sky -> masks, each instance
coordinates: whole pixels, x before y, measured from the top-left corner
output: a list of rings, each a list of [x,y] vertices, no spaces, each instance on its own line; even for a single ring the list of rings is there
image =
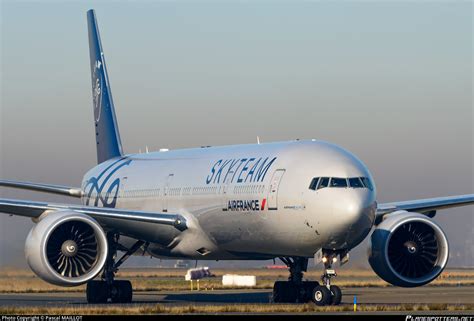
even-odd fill
[[[333,142],[351,151],[364,161],[374,176],[380,202],[474,193],[473,108],[473,3],[469,1],[380,1],[132,1],[86,1],[22,2],[2,0],[1,5],[1,43],[0,178],[79,186],[84,173],[96,164],[86,18],[86,11],[93,7],[96,11],[125,153],[134,153],[148,146],[150,150],[245,143],[278,141],[311,138]],[[448,236],[452,253],[448,266],[474,265],[474,210],[472,206],[438,212],[436,219]],[[24,240],[33,224],[29,219],[4,216],[0,217],[0,266],[24,266]],[[0,189],[0,197],[69,202],[68,198],[31,192]],[[366,266],[365,242],[352,252],[351,260]],[[142,264],[158,265],[157,259]]]

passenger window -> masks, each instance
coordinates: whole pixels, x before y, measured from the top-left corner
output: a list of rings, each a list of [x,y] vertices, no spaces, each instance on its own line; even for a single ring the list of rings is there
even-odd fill
[[[331,178],[330,188],[331,187],[343,188],[347,187],[347,180],[344,178]]]
[[[349,178],[349,186],[353,188],[363,188],[364,186],[359,178],[355,177],[356,178]]]
[[[362,177],[360,178],[365,186],[366,187],[370,190],[372,191],[373,190],[373,186],[370,180],[366,177]]]
[[[317,185],[319,178],[320,177],[315,177],[317,178],[313,178],[309,186],[309,189],[314,190],[316,190]]]
[[[317,188],[318,190],[323,188],[328,187],[329,183],[329,178],[327,177],[322,177],[319,182],[319,184]]]

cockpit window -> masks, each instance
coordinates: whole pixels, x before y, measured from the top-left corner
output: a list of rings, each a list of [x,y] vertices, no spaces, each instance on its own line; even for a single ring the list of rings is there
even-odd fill
[[[343,188],[347,187],[347,180],[344,178],[331,178],[331,180],[330,187],[334,187]]]
[[[319,182],[319,185],[317,187],[318,190],[323,188],[328,187],[329,183],[329,178],[327,177],[322,177]]]
[[[349,178],[333,177],[334,178],[326,177],[316,177],[311,180],[309,187],[310,190],[317,190],[328,187],[335,188],[348,188],[346,187],[355,188],[367,188],[371,190],[374,188],[369,178],[365,177],[353,177]]]
[[[353,188],[364,188],[364,186],[360,179],[357,177],[353,178],[349,178],[349,186]]]
[[[372,191],[373,190],[373,186],[370,180],[366,177],[362,177],[360,178],[364,185],[366,187],[370,190]]]
[[[316,178],[313,178],[309,186],[309,189],[313,190],[317,190],[316,189],[319,179],[319,177],[314,177]]]

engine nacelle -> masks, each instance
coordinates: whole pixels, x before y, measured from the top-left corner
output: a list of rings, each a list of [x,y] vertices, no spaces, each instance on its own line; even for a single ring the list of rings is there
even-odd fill
[[[444,269],[448,261],[449,249],[447,238],[442,230],[434,221],[422,214],[401,211],[389,215],[374,231],[371,236],[368,251],[369,262],[373,270],[384,280],[394,285],[404,287],[414,287],[426,284],[435,279]]]
[[[108,251],[106,235],[100,225],[92,218],[86,215],[72,211],[66,210],[46,214],[30,231],[25,244],[25,255],[30,268],[42,279],[53,284],[63,286],[76,286],[84,283],[94,278],[102,269],[105,263]]]

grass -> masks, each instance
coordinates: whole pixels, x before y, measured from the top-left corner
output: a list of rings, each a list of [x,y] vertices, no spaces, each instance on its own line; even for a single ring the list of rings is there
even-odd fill
[[[349,305],[318,307],[313,304],[304,304],[300,305],[296,304],[243,304],[221,305],[203,305],[167,306],[158,304],[156,305],[89,306],[65,307],[0,307],[0,314],[16,314],[14,315],[28,314],[32,315],[37,314],[64,315],[87,314],[91,315],[108,314],[183,314],[196,313],[209,314],[232,313],[300,313],[323,312],[347,312],[352,311],[353,307]],[[366,305],[358,306],[358,312],[376,312],[391,311],[395,312],[416,311],[470,311],[474,310],[474,305],[423,304],[406,304],[402,305]]]
[[[185,270],[169,269],[122,269],[116,277],[131,280],[134,291],[180,291],[189,289],[189,282],[184,280]],[[0,293],[35,293],[58,292],[85,292],[85,286],[73,287],[62,287],[49,284],[40,279],[29,270],[21,270],[10,268],[0,269]],[[201,280],[201,289],[232,289],[232,287],[226,287],[222,285],[221,280],[222,275],[229,273],[252,275],[257,275],[257,284],[256,289],[272,289],[275,280],[285,280],[288,274],[286,270],[251,269],[235,270],[225,270],[221,269],[213,271],[217,277]],[[335,280],[335,284],[344,287],[387,287],[391,285],[378,278],[371,270],[351,270],[343,271]],[[434,281],[427,286],[447,286],[474,285],[474,270],[446,270]],[[305,278],[318,280],[322,271],[311,271],[305,274]]]
[[[105,314],[187,314],[192,313],[201,314],[242,313],[287,313],[350,312],[354,309],[351,304],[336,306],[318,307],[311,303],[307,304],[234,304],[212,305],[195,305],[189,304],[177,306],[158,304],[103,305],[54,306],[35,306],[31,307],[9,306],[0,307],[0,314],[48,314],[55,315],[59,314],[74,315],[90,314],[94,315]],[[131,280],[135,291],[172,291],[189,290],[189,283],[184,280],[185,270],[167,269],[160,269],[123,269],[118,274],[118,278]],[[22,270],[5,268],[0,270],[0,293],[36,293],[59,292],[85,292],[85,286],[73,287],[68,288],[51,285],[43,281],[28,270]],[[244,274],[257,276],[257,289],[271,289],[275,280],[283,280],[287,278],[288,271],[284,270],[253,269],[231,270],[218,269],[212,271],[217,277],[201,280],[200,289],[231,289],[231,287],[224,287],[221,283],[221,277],[225,274]],[[363,304],[358,305],[358,311],[366,312],[445,311],[474,311],[474,304],[418,304],[414,303],[401,305]],[[371,270],[352,269],[342,272],[334,282],[338,285],[344,287],[386,287],[390,285],[380,279]],[[449,269],[445,271],[433,282],[428,286],[445,286],[474,285],[474,271]],[[305,274],[305,278],[316,280],[320,278],[321,270],[312,270]]]
[[[184,270],[170,269],[124,269],[118,273],[117,277],[131,280],[134,291],[180,291],[189,289],[189,282],[184,280]],[[49,284],[39,278],[30,271],[8,268],[0,269],[0,293],[35,293],[58,292],[85,292],[85,286],[71,287],[62,287]],[[222,275],[229,273],[257,275],[257,289],[271,289],[275,280],[286,280],[288,271],[284,270],[248,269],[246,270],[214,270],[216,277],[201,280],[201,288],[219,290],[233,288],[224,286],[220,283]],[[334,283],[343,287],[386,287],[391,285],[380,279],[371,270],[348,270],[340,274]],[[464,270],[446,270],[434,281],[427,286],[449,286],[474,285],[474,271]],[[320,276],[320,271],[311,271],[305,274],[305,278],[318,280]]]

